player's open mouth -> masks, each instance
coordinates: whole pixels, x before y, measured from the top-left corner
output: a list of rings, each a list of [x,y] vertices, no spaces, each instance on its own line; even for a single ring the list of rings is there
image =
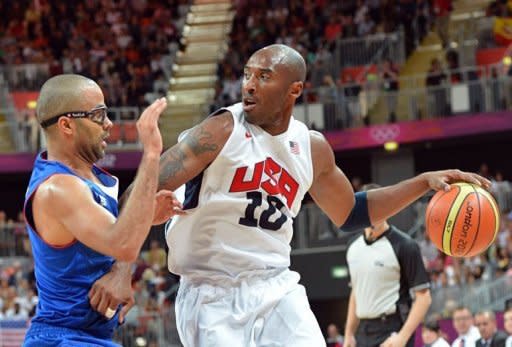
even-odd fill
[[[252,111],[255,107],[256,106],[256,102],[254,99],[250,98],[244,98],[243,101],[243,110],[246,112]]]

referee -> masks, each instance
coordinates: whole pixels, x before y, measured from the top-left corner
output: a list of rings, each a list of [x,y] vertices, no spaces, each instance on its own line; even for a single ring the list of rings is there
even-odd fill
[[[426,314],[431,302],[430,289],[430,279],[425,269],[419,247],[415,241],[406,234],[385,221],[377,225],[364,229],[363,233],[357,236],[350,242],[346,256],[350,274],[352,291],[350,296],[346,323],[344,347],[371,347],[376,346],[391,347],[414,346],[414,333]],[[369,184],[362,187],[362,191],[380,188],[375,184]]]

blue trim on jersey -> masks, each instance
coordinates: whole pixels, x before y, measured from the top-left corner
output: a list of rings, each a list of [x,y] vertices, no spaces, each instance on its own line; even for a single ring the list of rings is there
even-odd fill
[[[185,193],[183,207],[184,205],[184,209],[191,209],[197,207],[199,200],[199,196],[201,189],[203,179],[204,171],[203,171],[191,180],[186,183]]]
[[[34,224],[32,210],[32,197],[42,183],[55,174],[73,175],[81,179],[90,189],[95,201],[117,218],[118,212],[117,200],[107,194],[97,185],[93,182],[78,176],[68,167],[56,161],[46,160],[46,152],[37,155],[25,199],[25,214],[27,218],[27,228],[31,244],[35,267],[36,286],[38,290],[39,302],[32,322],[73,329],[78,329],[101,339],[111,339],[114,328],[118,326],[118,314],[110,320],[92,309],[89,303],[88,293],[93,283],[111,269],[114,259],[95,251],[78,241],[66,246],[53,246],[48,244],[39,236]],[[117,184],[117,180],[97,167],[93,167],[93,172],[103,185],[112,187]]]

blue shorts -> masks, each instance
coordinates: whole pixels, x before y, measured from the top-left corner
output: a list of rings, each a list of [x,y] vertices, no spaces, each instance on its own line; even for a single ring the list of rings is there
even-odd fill
[[[61,327],[57,327],[41,323],[32,323],[28,330],[22,347],[79,347],[119,347],[121,346],[111,341],[111,339],[96,337],[90,334],[80,330]]]

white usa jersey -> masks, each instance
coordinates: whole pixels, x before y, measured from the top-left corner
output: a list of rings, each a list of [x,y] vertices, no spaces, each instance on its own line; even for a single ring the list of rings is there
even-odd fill
[[[169,271],[183,276],[213,280],[224,278],[235,278],[247,271],[261,271],[287,268],[290,264],[290,243],[293,231],[293,219],[299,211],[303,197],[312,184],[313,176],[309,131],[305,125],[292,117],[287,131],[274,137],[258,126],[250,124],[244,119],[242,103],[225,108],[232,114],[234,121],[233,131],[217,157],[203,172],[179,189],[184,192],[183,203],[188,214],[174,217],[165,230],[169,251]]]

